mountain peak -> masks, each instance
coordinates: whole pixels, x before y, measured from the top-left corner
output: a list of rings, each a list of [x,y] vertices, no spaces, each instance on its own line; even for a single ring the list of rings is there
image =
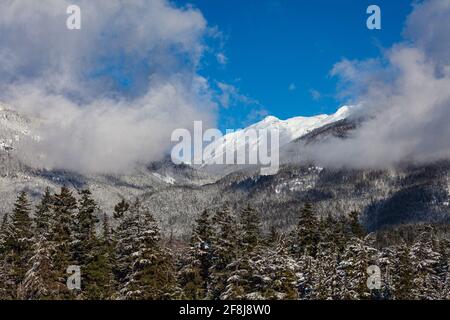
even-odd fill
[[[267,123],[268,123],[280,121],[281,120],[276,117],[271,115],[267,116],[260,122]]]

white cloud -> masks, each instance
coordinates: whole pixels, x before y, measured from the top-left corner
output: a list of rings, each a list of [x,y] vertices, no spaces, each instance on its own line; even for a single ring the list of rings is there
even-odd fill
[[[228,62],[228,58],[224,55],[226,54],[221,53],[217,53],[216,56],[216,58],[219,64],[224,65],[226,65]]]
[[[450,72],[450,33],[445,31],[450,31],[450,2],[442,0],[429,0],[417,5],[408,19],[404,33],[410,41],[397,44],[387,51],[379,59],[363,61],[343,61],[334,67],[333,73],[340,77],[344,93],[363,106],[363,114],[369,116],[369,120],[356,130],[351,138],[343,141],[336,139],[307,149],[309,156],[327,165],[366,167],[378,167],[395,166],[405,161],[421,163],[450,158]]]
[[[21,111],[42,118],[42,123],[39,132],[42,138],[40,145],[29,145],[22,154],[24,160],[34,165],[90,172],[111,172],[128,170],[138,162],[145,162],[161,158],[169,147],[171,130],[180,127],[190,128],[194,120],[203,120],[207,123],[214,124],[216,108],[208,82],[196,72],[204,50],[204,39],[210,31],[202,13],[190,7],[180,8],[165,0],[102,0],[92,1],[44,0],[33,2],[26,0],[0,2],[0,98]],[[74,3],[80,6],[82,17],[82,30],[72,31],[66,28],[66,7]]]
[[[316,101],[321,99],[322,95],[320,92],[314,89],[312,89],[310,90],[311,98],[312,96],[313,100],[317,100]]]
[[[249,105],[259,105],[258,101],[245,95],[240,93],[239,89],[233,85],[222,82],[217,82],[217,85],[221,92],[218,98],[221,105],[225,108],[229,108],[230,106],[234,106],[238,104]]]

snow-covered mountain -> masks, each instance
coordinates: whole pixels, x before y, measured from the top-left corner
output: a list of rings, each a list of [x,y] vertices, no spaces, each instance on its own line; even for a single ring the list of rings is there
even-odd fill
[[[31,139],[35,141],[39,141],[39,137],[33,133],[33,128],[36,123],[36,119],[31,119],[13,110],[5,105],[0,103],[0,150],[6,151],[10,151],[16,148],[22,139]]]
[[[246,137],[251,136],[250,132],[260,132],[260,130],[274,131],[278,131],[279,135],[279,146],[281,151],[287,145],[296,140],[314,131],[315,130],[347,118],[353,111],[355,107],[347,106],[343,106],[335,113],[331,115],[326,114],[309,117],[296,117],[285,120],[281,120],[273,116],[269,116],[261,121],[246,128],[225,135],[221,138],[213,142],[206,147],[201,159],[196,159],[196,163],[200,163],[202,159],[204,164],[199,167],[210,172],[226,174],[245,168],[243,166],[231,165],[219,166],[215,165],[224,163],[226,150],[232,150],[236,153],[242,152],[242,154],[253,152],[261,151],[261,144],[265,142],[260,136],[255,140],[250,141]],[[283,161],[283,154],[280,154],[280,160]],[[270,151],[271,144],[268,145]]]
[[[36,201],[48,186],[55,192],[62,185],[75,189],[89,188],[101,206],[109,212],[121,198],[132,199],[138,195],[159,221],[162,229],[177,237],[186,237],[199,213],[206,209],[216,208],[226,204],[235,208],[250,203],[260,211],[264,228],[274,225],[288,230],[297,220],[297,211],[306,200],[313,203],[317,214],[344,214],[352,210],[362,212],[367,227],[374,230],[387,225],[423,221],[450,221],[450,162],[385,170],[362,170],[319,168],[313,164],[300,162],[284,163],[275,176],[261,176],[257,167],[244,170],[238,166],[228,166],[216,172],[207,171],[213,165],[206,165],[201,168],[185,165],[175,165],[169,159],[135,167],[135,172],[119,175],[87,175],[61,170],[48,170],[32,168],[22,163],[16,155],[21,147],[20,141],[30,138],[38,144],[40,139],[33,130],[40,121],[20,114],[5,106],[0,106],[0,215],[10,210],[18,193],[24,190]],[[249,128],[264,129],[277,128],[280,132],[281,157],[298,154],[304,143],[319,143],[331,136],[343,139],[359,125],[351,116],[354,108],[342,107],[336,114],[311,117],[298,117],[286,120],[269,117],[216,143],[227,143],[231,140],[239,140]]]

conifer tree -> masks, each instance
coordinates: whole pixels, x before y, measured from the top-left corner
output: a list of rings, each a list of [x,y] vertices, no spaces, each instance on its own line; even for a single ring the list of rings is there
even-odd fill
[[[303,255],[310,256],[314,257],[317,249],[317,245],[320,239],[318,232],[318,222],[313,211],[313,207],[310,203],[306,203],[300,213],[298,224],[295,236],[294,248],[294,253],[299,256]]]
[[[171,257],[167,250],[160,248],[160,238],[159,229],[155,220],[149,211],[141,206],[140,202],[138,202],[130,209],[138,219],[138,231],[135,235],[136,251],[132,252],[131,259],[131,272],[127,275],[125,284],[121,291],[121,298],[133,300],[160,300],[173,298],[176,292],[176,280],[173,268]]]
[[[6,250],[7,229],[8,227],[8,215],[6,212],[3,217],[0,226],[0,258],[1,258]]]
[[[13,283],[11,276],[11,267],[7,259],[8,255],[7,256],[8,251],[6,247],[6,243],[8,226],[8,214],[6,213],[3,217],[2,222],[0,226],[0,300],[11,299],[13,298],[13,293],[11,290]]]
[[[130,206],[128,202],[123,199],[114,207],[114,216],[112,216],[116,219],[120,219],[123,218],[124,214],[129,211]]]
[[[52,220],[52,206],[53,198],[49,189],[48,186],[45,190],[44,194],[41,199],[40,203],[36,206],[35,219],[36,235],[43,235],[48,240],[50,237],[50,230],[52,223],[51,218]]]
[[[377,265],[379,266],[381,273],[381,289],[379,290],[380,298],[387,300],[393,299],[394,293],[394,283],[395,279],[399,276],[397,273],[398,257],[398,253],[396,248],[389,247],[385,247],[379,252],[378,261]]]
[[[400,300],[409,300],[413,298],[412,290],[414,286],[413,280],[413,268],[411,262],[411,258],[409,249],[405,242],[401,241],[403,242],[397,247],[396,252],[396,263],[394,267],[394,271],[392,275],[392,283],[393,299]]]
[[[338,285],[339,281],[337,270],[339,265],[339,258],[336,245],[332,242],[321,242],[318,246],[317,255],[314,261],[312,283],[314,288],[311,295],[312,299],[324,300],[333,299],[337,299],[339,295],[339,289]]]
[[[350,224],[350,230],[353,236],[356,237],[360,238],[364,237],[365,233],[365,232],[362,226],[359,221],[359,213],[355,211],[352,211],[349,216]]]
[[[52,260],[52,252],[53,250],[51,242],[47,240],[44,235],[40,235],[34,238],[35,242],[33,246],[33,255],[30,260],[31,267],[27,272],[24,279],[19,288],[19,298],[27,300],[44,300],[57,299],[59,292],[59,285],[56,281]]]
[[[414,287],[412,291],[413,295],[413,298],[421,300],[436,299],[440,296],[436,289],[440,287],[440,282],[439,275],[437,274],[440,258],[439,253],[435,251],[433,247],[432,236],[433,230],[430,228],[422,232],[411,248],[411,263],[413,267],[414,277],[413,283]]]
[[[54,195],[51,207],[52,208],[51,212],[50,241],[53,249],[51,259],[53,264],[55,281],[58,283],[58,299],[70,299],[74,298],[75,293],[70,291],[67,287],[67,268],[77,263],[74,261],[72,251],[74,238],[73,233],[74,217],[76,217],[77,202],[72,193],[67,187],[62,187],[59,193]]]
[[[236,219],[228,207],[224,207],[223,209],[216,211],[213,217],[214,232],[212,244],[213,248],[213,259],[210,273],[211,277],[211,282],[208,291],[208,297],[214,300],[219,299],[222,293],[224,292],[230,273],[229,265],[236,260],[237,254],[237,250],[236,246],[238,241],[236,232],[237,228]]]
[[[129,204],[123,201],[116,206],[114,217],[118,220],[118,226],[116,231],[114,234],[114,241],[116,245],[115,250],[116,264],[115,262],[114,271],[120,286],[124,286],[127,275],[131,273],[132,254],[137,251],[137,242],[134,240],[139,231],[139,222],[138,209],[140,205],[139,199],[137,199],[133,205],[133,210],[130,210]],[[128,208],[125,210],[120,209],[120,214],[116,214],[118,206],[121,208]]]
[[[93,251],[97,243],[96,230],[96,224],[98,220],[96,215],[99,209],[89,190],[84,190],[80,192],[81,196],[78,207],[78,211],[76,217],[76,224],[73,236],[75,240],[73,247],[74,259],[76,261],[81,265],[86,265],[90,262],[94,255]]]
[[[21,282],[22,282],[28,269],[28,262],[31,257],[32,253],[33,234],[31,214],[31,205],[25,192],[21,192],[16,200],[11,217],[11,221],[8,225],[6,233],[5,253],[6,265],[9,267],[7,273],[10,274],[6,276],[11,281],[11,290],[13,297],[17,297],[17,291]]]
[[[375,263],[374,259],[377,252],[372,246],[370,235],[365,238],[361,239],[355,237],[351,239],[347,245],[343,256],[338,268],[339,272],[339,280],[341,289],[340,296],[341,299],[367,299],[371,297],[371,292],[367,285],[368,274],[367,273],[367,268]]]
[[[260,242],[260,224],[257,211],[249,206],[248,206],[241,211],[239,230],[239,240],[236,259],[226,267],[229,269],[230,276],[227,280],[225,291],[221,295],[221,299],[244,299],[257,287],[255,270],[254,266],[255,260],[259,259],[260,252],[258,245]]]
[[[102,300],[110,299],[114,296],[115,282],[113,270],[114,258],[114,245],[111,238],[111,232],[109,224],[109,219],[106,212],[103,217],[102,230],[101,238],[95,240],[92,252],[92,257],[87,263],[84,269],[85,279],[84,294],[87,299]]]
[[[257,246],[260,241],[260,222],[259,218],[258,213],[254,208],[248,206],[242,210],[240,220],[241,239],[240,240],[241,249],[245,252],[250,252]]]
[[[287,248],[283,242],[278,242],[273,249],[267,250],[263,248],[264,252],[263,259],[258,260],[263,270],[260,273],[262,277],[260,279],[264,285],[261,291],[262,291],[264,299],[271,300],[293,300],[298,299],[297,283],[297,279],[296,275],[299,269],[299,267],[295,259],[290,256]]]
[[[298,298],[296,273],[300,270],[295,260],[289,256],[287,247],[283,241],[279,241],[268,247],[258,246],[249,256],[247,268],[242,268],[247,272],[247,276],[243,274],[242,280],[238,282],[236,278],[230,277],[228,282],[234,286],[228,286],[229,292],[225,292],[228,298],[237,298],[255,300],[293,300]],[[234,291],[229,289],[239,289],[243,290]],[[240,287],[235,285],[240,283]]]
[[[181,286],[183,287],[184,298],[191,299],[197,300],[200,299],[205,299],[210,276],[210,269],[212,265],[212,229],[210,222],[209,213],[205,210],[196,221],[196,225],[193,231],[189,248],[187,255],[187,260],[180,273]]]
[[[311,299],[314,292],[314,279],[315,267],[317,263],[314,257],[307,254],[306,255],[307,251],[304,252],[306,253],[297,258],[297,263],[299,267],[299,274],[297,284],[297,288],[300,299],[305,300]]]

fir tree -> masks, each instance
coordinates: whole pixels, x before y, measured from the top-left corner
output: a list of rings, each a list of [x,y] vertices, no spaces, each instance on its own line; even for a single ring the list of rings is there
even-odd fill
[[[367,285],[368,274],[367,273],[367,268],[374,263],[374,257],[377,252],[371,245],[371,239],[369,236],[364,239],[352,238],[347,245],[343,256],[338,268],[341,291],[339,295],[341,299],[367,299],[371,297],[371,292]]]
[[[306,203],[300,213],[298,224],[295,236],[295,239],[293,251],[299,256],[303,255],[310,256],[314,257],[317,249],[317,245],[319,241],[318,226],[318,222],[313,211],[313,207],[310,203]]]
[[[92,257],[86,265],[85,268],[85,273],[86,283],[84,289],[84,294],[87,299],[102,300],[111,299],[114,295],[114,291],[116,286],[113,272],[114,258],[114,243],[112,242],[108,216],[104,213],[102,227],[102,234],[100,239],[96,239]]]
[[[397,300],[409,300],[413,298],[412,290],[414,285],[413,280],[413,271],[409,249],[405,242],[403,242],[396,248],[396,262],[394,271],[392,275],[392,284],[393,298]]]
[[[336,245],[332,242],[321,242],[318,246],[317,255],[313,267],[314,270],[312,278],[313,289],[311,295],[312,299],[324,300],[333,299],[337,299],[339,295],[339,289],[338,285],[339,281],[337,270],[339,265],[339,257]]]
[[[74,293],[69,291],[66,284],[67,280],[67,268],[77,263],[74,261],[72,251],[74,238],[73,233],[74,217],[76,217],[77,202],[72,193],[67,187],[62,187],[59,194],[55,194],[53,198],[51,214],[51,223],[50,230],[51,234],[50,238],[51,246],[53,247],[51,259],[53,264],[55,280],[58,284],[59,299],[70,299],[74,297]]]
[[[240,243],[241,249],[245,252],[250,252],[257,246],[260,241],[260,222],[258,214],[256,210],[249,206],[242,210],[240,219],[241,239]]]
[[[433,229],[422,232],[411,248],[411,263],[413,267],[414,277],[413,283],[414,287],[412,291],[414,298],[421,300],[436,299],[440,296],[436,289],[440,287],[440,282],[439,275],[437,274],[440,258],[440,254],[433,249],[432,235]]]
[[[8,213],[3,216],[2,222],[0,226],[0,300],[11,299],[14,297],[14,290],[12,290],[14,282],[11,273],[11,266],[7,258],[8,256],[8,251],[6,245],[8,226]]]
[[[229,278],[229,284],[241,284],[242,292],[230,290],[227,296],[229,298],[238,298],[254,300],[292,300],[298,298],[296,273],[298,272],[298,266],[295,260],[289,256],[287,248],[282,240],[276,243],[272,243],[270,247],[259,246],[252,252],[247,260],[248,264],[245,269],[248,274],[239,281],[234,277]],[[228,289],[233,289],[233,286],[229,286]]]
[[[386,247],[379,252],[378,261],[377,265],[380,267],[381,275],[381,283],[380,296],[382,299],[389,300],[393,299],[395,286],[394,282],[396,281],[399,274],[397,274],[398,257],[398,253],[396,248]]]
[[[353,236],[356,237],[360,238],[364,237],[365,233],[365,232],[362,226],[359,221],[360,216],[358,212],[354,211],[352,211],[349,216],[350,222],[350,229]]]
[[[245,299],[253,290],[257,285],[256,281],[257,279],[253,266],[255,259],[258,259],[260,255],[258,244],[260,243],[260,225],[257,211],[249,206],[241,211],[240,222],[239,246],[236,251],[237,255],[237,259],[228,265],[230,276],[227,280],[225,291],[221,295],[221,299],[231,299],[235,300],[240,299]]]
[[[89,190],[85,190],[81,191],[81,198],[78,207],[78,212],[76,216],[76,224],[73,236],[75,240],[73,244],[74,260],[81,265],[87,265],[92,259],[94,254],[93,251],[97,243],[96,230],[96,224],[98,221],[96,215],[99,209]]]
[[[314,293],[314,279],[315,267],[317,263],[314,257],[307,254],[304,254],[297,258],[297,263],[299,267],[299,272],[297,284],[297,288],[300,299],[304,300],[311,299]]]
[[[0,227],[0,258],[2,257],[6,250],[7,231],[8,229],[8,215],[7,213],[3,215],[2,221]]]
[[[5,271],[10,274],[6,276],[11,282],[11,290],[13,297],[17,296],[17,291],[20,284],[23,280],[28,269],[28,262],[32,254],[33,233],[32,224],[32,220],[30,216],[31,210],[31,206],[29,201],[25,192],[21,192],[14,205],[14,209],[11,218],[11,223],[9,223],[6,233],[5,254],[6,263],[5,264],[9,270]]]
[[[121,291],[121,298],[133,300],[160,300],[173,298],[176,291],[176,281],[170,254],[167,251],[160,248],[160,236],[158,226],[151,213],[137,202],[131,209],[138,218],[138,231],[135,235],[136,251],[132,252],[131,259],[131,272],[127,275],[125,284]]]
[[[187,261],[182,269],[180,273],[181,284],[183,288],[185,298],[194,300],[205,299],[210,276],[210,269],[212,265],[212,229],[210,223],[209,214],[205,209],[196,222],[196,226],[191,237],[190,247],[187,253]]]
[[[53,250],[51,242],[46,239],[44,235],[41,235],[36,238],[33,247],[33,255],[30,260],[31,267],[27,272],[24,279],[19,288],[19,298],[27,300],[42,300],[57,299],[59,292],[59,285],[56,281],[52,260],[52,252]]]
[[[45,239],[49,239],[51,230],[50,230],[52,223],[51,218],[52,220],[52,214],[51,214],[53,199],[49,188],[46,188],[44,194],[41,199],[40,203],[36,206],[35,218],[36,234],[40,235],[44,235]]]
[[[115,251],[116,262],[114,268],[115,276],[122,287],[125,283],[127,275],[131,273],[132,254],[137,251],[137,242],[134,240],[139,231],[139,223],[138,208],[140,207],[140,203],[137,198],[133,206],[133,210],[130,210],[130,206],[126,203],[126,211],[121,211],[120,215],[115,214],[116,219],[118,219],[118,226],[116,232],[114,233]],[[122,201],[120,207],[126,202]]]
[[[114,216],[112,216],[116,219],[120,219],[123,218],[124,214],[129,210],[130,206],[128,202],[123,199],[114,207]]]
[[[237,252],[236,248],[237,242],[237,225],[236,220],[229,208],[225,207],[214,214],[213,218],[214,232],[212,245],[213,247],[213,259],[210,272],[211,276],[211,281],[210,286],[208,289],[208,297],[211,299],[219,299],[222,294],[225,290],[230,273],[229,265],[237,259]]]

